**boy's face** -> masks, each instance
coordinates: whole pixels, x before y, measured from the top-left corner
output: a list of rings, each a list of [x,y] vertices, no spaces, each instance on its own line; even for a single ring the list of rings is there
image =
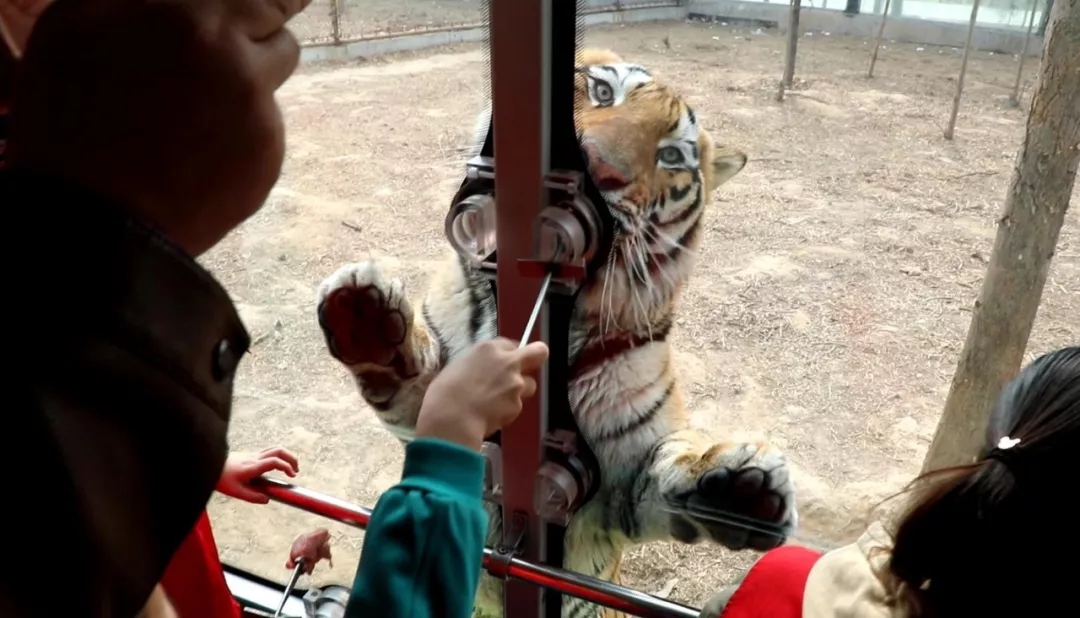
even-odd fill
[[[52,0],[0,0],[0,35],[7,49],[0,52],[9,53],[15,59],[20,58],[33,27],[41,13],[51,4]]]
[[[15,64],[21,56],[33,27],[41,13],[51,4],[52,0],[0,0],[0,165],[2,165],[2,151],[7,132],[6,116],[12,94]]]
[[[0,116],[6,115],[12,93],[12,89],[14,77],[14,72],[16,60],[13,54],[6,45],[0,45]],[[6,125],[0,120],[0,141],[2,141],[7,131]]]

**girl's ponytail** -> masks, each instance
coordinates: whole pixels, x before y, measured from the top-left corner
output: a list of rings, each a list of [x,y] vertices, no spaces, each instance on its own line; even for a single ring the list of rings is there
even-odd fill
[[[987,448],[977,463],[926,473],[910,485],[911,501],[895,532],[885,583],[912,617],[1016,616],[1030,615],[1035,606],[1049,606],[1070,597],[1075,592],[1066,585],[1051,584],[1064,581],[1063,573],[1075,572],[1076,555],[1067,555],[1077,536],[1063,523],[1074,511],[1066,505],[1075,494],[1080,446],[1080,346],[1051,352],[1034,361],[1003,389],[989,420]]]

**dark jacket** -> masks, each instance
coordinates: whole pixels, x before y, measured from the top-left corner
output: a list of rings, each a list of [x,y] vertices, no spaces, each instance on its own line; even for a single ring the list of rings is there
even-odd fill
[[[0,570],[0,616],[16,618],[35,616],[132,617],[140,610],[173,554],[197,520],[217,482],[227,454],[226,438],[235,369],[250,340],[226,292],[203,268],[161,236],[134,221],[109,202],[52,178],[8,170],[0,172],[0,203],[5,215],[2,266],[5,272],[5,347],[8,359],[2,428],[7,484],[2,506],[5,553]]]

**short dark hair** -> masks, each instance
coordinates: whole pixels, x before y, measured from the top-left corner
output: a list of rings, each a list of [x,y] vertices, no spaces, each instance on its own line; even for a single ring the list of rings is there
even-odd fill
[[[1080,592],[1080,571],[1075,518],[1077,509],[1067,504],[1080,493],[1080,347],[1071,346],[1040,356],[1004,387],[989,418],[986,445],[977,463],[926,473],[912,483],[913,497],[897,528],[885,578],[908,610],[908,615],[933,618],[1043,615],[1035,607],[1053,608],[1056,613],[1075,606]],[[997,448],[1003,437],[1012,441]]]

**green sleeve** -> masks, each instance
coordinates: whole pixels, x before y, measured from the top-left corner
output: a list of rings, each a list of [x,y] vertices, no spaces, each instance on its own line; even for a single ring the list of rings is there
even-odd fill
[[[365,535],[360,562],[346,610],[346,618],[466,618],[471,615],[482,564],[482,555],[489,520],[481,501],[485,462],[480,454],[457,445],[435,439],[417,439],[407,444],[402,481],[381,496],[375,508]]]

